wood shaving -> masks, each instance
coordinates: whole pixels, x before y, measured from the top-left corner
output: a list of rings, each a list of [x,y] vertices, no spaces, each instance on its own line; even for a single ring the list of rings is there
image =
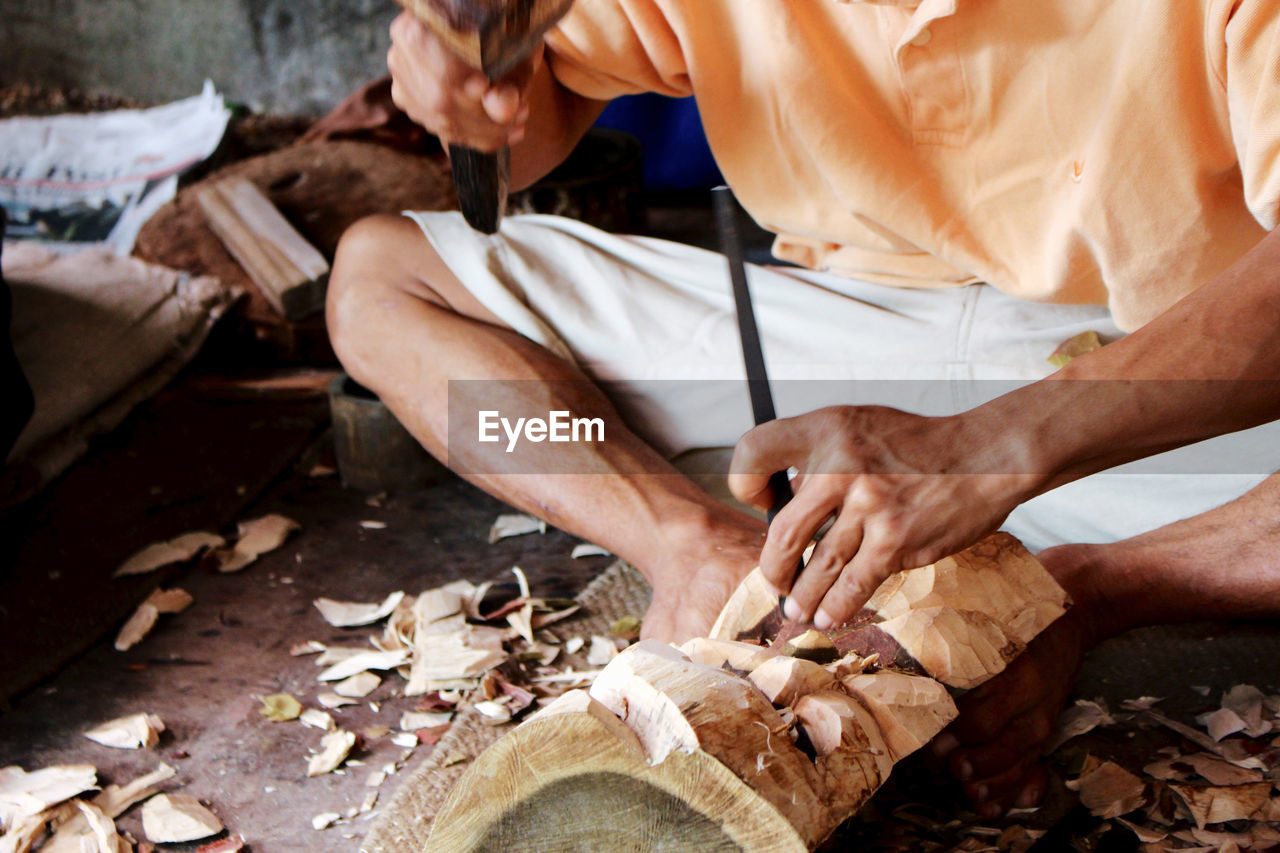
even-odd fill
[[[405,595],[401,590],[392,593],[380,603],[361,603],[336,601],[326,598],[321,598],[314,601],[314,605],[329,624],[338,627],[355,627],[373,624],[389,616],[401,602]]]
[[[1204,726],[1213,740],[1219,742],[1229,735],[1244,730],[1248,725],[1239,715],[1229,708],[1224,707],[1213,712],[1197,717],[1197,722]]]
[[[332,716],[326,712],[318,709],[307,709],[300,714],[298,718],[304,725],[324,731],[332,731],[336,727]]]
[[[343,730],[338,730],[323,736],[321,743],[321,752],[311,757],[308,762],[307,776],[312,777],[331,772],[336,769],[344,762],[355,745],[356,737],[353,733]]]
[[[96,769],[93,765],[81,764],[77,765],[59,765],[28,772],[17,766],[0,768],[0,827],[11,828],[21,819],[34,816],[85,791],[97,791]]]
[[[84,733],[85,737],[105,746],[124,749],[137,749],[153,746],[159,741],[159,736],[166,728],[161,718],[153,714],[140,713],[116,719],[100,725]]]
[[[476,703],[474,707],[482,716],[481,723],[492,726],[501,725],[510,721],[512,717],[512,712],[506,704],[496,701],[487,700]]]
[[[110,817],[117,818],[134,805],[154,795],[158,790],[157,785],[176,776],[176,770],[170,765],[161,763],[156,770],[139,777],[124,785],[107,785],[91,802]]]
[[[453,717],[453,712],[446,711],[438,712],[405,712],[400,719],[399,727],[402,731],[411,732],[426,728],[432,728],[450,723]]]
[[[1272,786],[1270,782],[1258,782],[1240,785],[1205,787],[1172,783],[1168,786],[1187,804],[1198,829],[1203,829],[1206,824],[1215,824],[1233,820],[1250,818],[1265,810],[1269,804]]]
[[[1114,725],[1116,721],[1102,704],[1095,701],[1080,699],[1061,714],[1056,731],[1045,751],[1052,752],[1069,740],[1093,730],[1099,726]]]
[[[143,829],[148,840],[154,843],[167,843],[199,840],[222,831],[223,823],[193,796],[179,793],[155,795],[143,805],[142,814]]]
[[[349,698],[333,692],[322,693],[317,696],[317,701],[326,708],[335,709],[348,705],[360,704],[355,699]],[[354,678],[359,678],[359,675]]]
[[[321,672],[317,677],[319,681],[342,681],[354,675],[371,670],[392,670],[410,661],[411,650],[399,649],[390,652],[370,651],[361,653],[339,662]]]
[[[363,672],[345,679],[334,685],[333,693],[340,697],[346,697],[353,699],[366,697],[376,689],[381,683],[381,677],[371,672]],[[352,701],[346,701],[339,704],[357,704]],[[326,707],[337,707],[334,705],[326,705]]]
[[[238,572],[255,562],[259,557],[280,547],[292,532],[299,529],[300,525],[295,521],[279,514],[271,514],[257,519],[239,523],[239,539],[231,549],[223,549],[218,552],[219,570],[224,573]]]
[[[203,531],[196,531],[183,534],[170,540],[151,544],[129,557],[112,575],[116,578],[144,574],[172,564],[189,561],[206,549],[223,547],[226,543],[223,537]]]
[[[1066,783],[1068,788],[1079,792],[1081,802],[1094,815],[1105,818],[1114,818],[1132,812],[1146,803],[1145,783],[1139,778],[1113,762],[1103,761],[1090,757],[1090,761],[1079,777]]]
[[[546,522],[525,514],[503,514],[498,517],[491,527],[488,536],[488,541],[491,545],[502,539],[534,533],[546,533]]]
[[[184,590],[175,588],[170,590],[157,589],[138,607],[122,628],[117,637],[114,646],[117,651],[125,651],[134,646],[148,635],[158,620],[159,615],[167,613],[180,613],[193,603],[194,598]]]
[[[603,666],[609,663],[620,652],[612,639],[599,635],[593,635],[591,639],[591,645],[587,655],[587,663],[592,666]]]

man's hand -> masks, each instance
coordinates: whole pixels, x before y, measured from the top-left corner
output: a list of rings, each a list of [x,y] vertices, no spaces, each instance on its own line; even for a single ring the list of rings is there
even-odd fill
[[[391,25],[392,45],[388,54],[388,65],[392,78],[392,99],[413,120],[448,143],[460,144],[482,151],[492,152],[519,142],[524,136],[529,113],[529,85],[543,59],[543,48],[540,44],[532,55],[501,80],[491,82],[483,71],[473,68],[453,52],[429,29],[408,12],[402,12]]]
[[[764,509],[771,504],[768,475],[794,466],[801,473],[793,482],[795,496],[771,524],[759,563],[764,574],[781,593],[789,590],[786,607],[789,618],[812,619],[821,629],[853,617],[883,580],[894,572],[924,565],[962,549],[998,527],[1011,510],[1042,482],[1025,466],[996,460],[1024,458],[1019,448],[1003,448],[1004,454],[993,453],[994,436],[975,436],[963,417],[929,418],[882,407],[830,407],[797,417],[769,422],[750,431],[737,443],[728,483],[736,498]],[[794,578],[802,553],[823,524],[835,517],[798,579]]]

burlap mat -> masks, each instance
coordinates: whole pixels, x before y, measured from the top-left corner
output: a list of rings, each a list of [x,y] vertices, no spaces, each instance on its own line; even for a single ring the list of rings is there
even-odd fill
[[[511,730],[512,726],[489,727],[481,722],[482,716],[471,707],[459,714],[450,730],[437,744],[426,762],[402,783],[373,825],[361,846],[362,853],[418,853],[425,848],[433,818],[443,804],[449,792],[473,759],[499,738]],[[584,608],[582,614],[551,629],[563,640],[575,635],[587,637],[596,634],[608,635],[610,624],[625,615],[643,616],[648,607],[651,590],[646,580],[630,565],[618,561],[593,581],[577,598]],[[585,651],[567,660],[578,669],[586,668]]]

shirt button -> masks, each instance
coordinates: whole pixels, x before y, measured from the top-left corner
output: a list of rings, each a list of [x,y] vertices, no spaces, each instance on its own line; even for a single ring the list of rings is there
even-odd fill
[[[928,29],[922,29],[915,37],[911,39],[909,43],[914,46],[922,47],[928,44],[932,38],[932,32]]]

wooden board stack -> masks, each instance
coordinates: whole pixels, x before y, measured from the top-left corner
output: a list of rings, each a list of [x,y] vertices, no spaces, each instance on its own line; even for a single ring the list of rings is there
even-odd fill
[[[480,756],[458,783],[435,821],[428,849],[442,851],[596,850],[811,851],[863,805],[902,759],[935,736],[957,713],[947,687],[971,688],[996,675],[1069,604],[1065,593],[1015,538],[997,533],[964,552],[889,579],[852,623],[825,633],[781,620],[775,598],[758,572],[747,578],[722,613],[710,637],[693,639],[679,648],[646,640],[619,654],[599,675],[589,692],[573,690],[530,718]]]

